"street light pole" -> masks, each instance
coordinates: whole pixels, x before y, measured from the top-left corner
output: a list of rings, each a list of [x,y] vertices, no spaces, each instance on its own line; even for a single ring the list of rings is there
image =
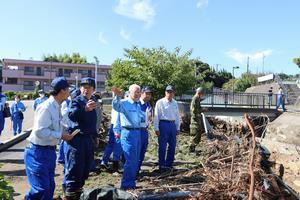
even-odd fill
[[[95,86],[95,90],[97,93],[97,70],[99,62],[98,58],[95,56],[94,55],[95,63],[95,84],[96,82]]]
[[[233,80],[235,79],[234,75],[234,71],[235,69],[239,69],[239,66],[236,66],[232,68],[232,70]],[[235,81],[233,81],[232,92],[233,94],[234,92]]]

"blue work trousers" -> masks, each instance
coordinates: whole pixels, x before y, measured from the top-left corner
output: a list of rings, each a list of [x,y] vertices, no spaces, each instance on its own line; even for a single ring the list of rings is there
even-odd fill
[[[25,200],[37,200],[35,199],[44,200],[52,200],[55,188],[55,181],[54,181],[56,161],[56,154],[55,147],[43,147],[31,144],[25,150],[24,155],[24,159],[26,172],[28,180],[30,186],[30,190],[25,196]]]
[[[176,145],[176,134],[177,132],[175,123],[171,121],[170,122],[166,121],[160,121],[159,126],[159,128],[160,134],[158,138],[159,148],[159,167],[160,169],[168,167],[172,167],[174,160]]]
[[[102,160],[102,163],[107,164],[108,164],[109,158],[112,153],[113,153],[113,161],[119,161],[121,159],[122,151],[120,140],[121,139],[116,139],[115,136],[113,129],[113,124],[112,124],[109,130],[109,137],[108,142],[105,148]]]
[[[13,132],[14,136],[21,133],[22,131],[22,125],[23,119],[20,119],[17,114],[13,114],[12,117],[13,128]]]
[[[141,149],[140,154],[139,167],[138,171],[140,171],[143,160],[144,161],[146,150],[147,152],[148,142],[149,134],[147,129],[145,128],[146,129],[141,129]]]
[[[276,109],[277,109],[281,106],[283,107],[281,108],[285,111],[286,110],[285,107],[285,103],[283,98],[282,97],[278,97],[277,100],[277,104]]]
[[[124,189],[131,189],[136,187],[136,182],[135,184],[136,176],[138,171],[140,154],[140,139],[141,141],[140,133],[141,135],[140,130],[133,130],[123,129],[122,127],[121,136],[121,144],[124,156],[125,156],[125,160],[123,176],[121,182],[121,188]]]
[[[76,193],[81,191],[86,179],[88,178],[91,169],[91,165],[94,159],[94,145],[92,139],[90,135],[77,134],[71,141],[65,142],[66,147],[65,158],[65,177],[66,193]]]
[[[0,136],[4,128],[5,120],[3,111],[0,111]]]

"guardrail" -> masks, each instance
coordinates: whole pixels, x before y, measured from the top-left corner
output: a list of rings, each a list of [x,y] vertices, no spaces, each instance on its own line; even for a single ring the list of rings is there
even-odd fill
[[[266,93],[267,94],[261,93],[238,93],[218,92],[215,92],[211,93],[206,93],[201,102],[201,105],[204,105],[214,107],[242,107],[263,108],[272,108],[276,106],[277,104],[277,94],[272,94],[274,95],[270,96]],[[183,99],[183,97],[176,97],[176,100],[180,101],[189,102],[191,101],[191,96],[186,98],[186,95]]]

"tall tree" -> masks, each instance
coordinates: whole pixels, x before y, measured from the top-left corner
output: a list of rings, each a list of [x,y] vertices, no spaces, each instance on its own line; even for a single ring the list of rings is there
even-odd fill
[[[300,58],[294,58],[293,61],[300,69]]]
[[[86,59],[86,57],[82,57],[79,53],[74,53],[71,55],[65,53],[57,56],[56,54],[50,55],[49,53],[47,56],[45,55],[44,54],[42,58],[44,62],[45,61],[51,62],[49,61],[56,62],[68,63],[79,64],[84,64],[88,63]]]
[[[135,46],[130,49],[125,49],[125,59],[118,59],[114,61],[106,86],[110,87],[114,85],[123,89],[124,91],[127,90],[129,85],[135,83],[144,86],[149,86],[153,88],[155,99],[164,95],[165,87],[170,84],[176,87],[176,95],[180,95],[191,88],[195,85],[194,66],[194,61],[190,57],[192,53],[191,50],[181,53],[181,49],[178,47],[172,52],[167,50],[163,47],[155,48],[139,48]]]

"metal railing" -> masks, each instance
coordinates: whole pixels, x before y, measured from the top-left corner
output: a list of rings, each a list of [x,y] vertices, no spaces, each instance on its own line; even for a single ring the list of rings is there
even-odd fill
[[[266,93],[267,94],[261,93],[242,93],[218,92],[215,92],[211,93],[206,93],[201,102],[201,105],[209,106],[214,107],[241,107],[262,108],[272,108],[276,107],[277,103],[277,96],[278,95],[274,94],[270,96]],[[189,102],[191,101],[191,96],[190,98],[184,97],[184,98],[180,97],[176,97],[176,100],[180,101]]]

